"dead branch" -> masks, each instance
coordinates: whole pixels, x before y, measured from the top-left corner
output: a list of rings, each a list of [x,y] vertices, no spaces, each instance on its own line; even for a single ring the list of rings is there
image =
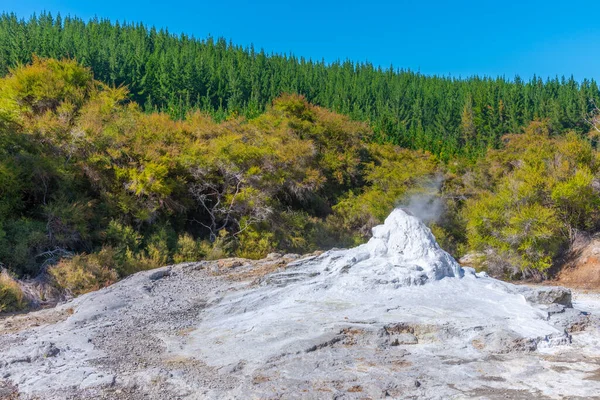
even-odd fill
[[[238,235],[251,225],[265,219],[271,212],[270,208],[263,206],[255,206],[250,210],[246,210],[240,205],[238,200],[243,188],[247,183],[242,173],[233,171],[225,166],[218,169],[218,174],[221,178],[219,183],[215,183],[214,177],[207,171],[198,168],[191,172],[197,182],[190,187],[190,193],[207,215],[209,221],[204,222],[193,219],[192,221],[198,223],[209,231],[210,240],[214,242],[222,229],[228,229],[233,230],[232,236]]]
[[[593,99],[589,101],[591,103],[593,108],[591,112],[587,115],[584,117],[584,121],[588,124],[596,131],[600,134],[600,110]]]

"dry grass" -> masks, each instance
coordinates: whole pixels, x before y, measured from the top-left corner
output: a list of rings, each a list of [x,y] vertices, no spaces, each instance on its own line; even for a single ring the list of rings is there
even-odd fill
[[[43,310],[32,313],[14,315],[0,320],[0,334],[13,333],[39,326],[44,325],[54,324],[67,319],[71,315],[73,314],[74,310],[70,308],[63,310],[56,308]]]
[[[101,252],[100,254],[86,255],[78,255],[70,259],[65,259],[49,269],[49,273],[60,287],[67,290],[75,295],[79,295],[102,288],[117,281],[118,277],[116,271],[108,266],[111,260],[105,260],[105,258],[110,258],[111,254],[106,255]]]
[[[268,258],[259,260],[255,260],[240,258],[230,258],[217,261],[218,271],[213,274],[225,276],[228,279],[236,281],[243,281],[252,279],[257,280],[281,269],[285,269],[289,263],[299,260],[297,257],[290,257],[280,256],[282,257]],[[321,250],[310,254],[304,256],[316,256],[322,254]]]

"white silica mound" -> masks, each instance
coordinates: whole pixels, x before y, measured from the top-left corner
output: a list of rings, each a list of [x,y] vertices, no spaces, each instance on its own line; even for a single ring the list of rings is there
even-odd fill
[[[419,285],[449,277],[463,277],[463,271],[459,264],[447,253],[440,248],[430,230],[418,219],[400,209],[396,209],[388,216],[383,225],[376,226],[372,231],[374,236],[365,244],[349,250],[333,251],[318,259],[318,263],[332,275],[346,273],[350,276],[358,276],[379,284],[389,284],[397,288],[401,286]]]
[[[373,228],[373,236],[367,243],[351,249],[332,250],[311,259],[305,259],[289,265],[284,271],[268,276],[265,281],[266,285],[286,286],[309,279],[311,290],[334,291],[366,292],[373,291],[379,293],[384,290],[397,289],[401,287],[420,285],[446,278],[454,277],[459,278],[464,276],[464,271],[450,255],[440,248],[430,230],[417,218],[397,208],[389,216],[383,224]]]
[[[541,338],[550,345],[566,341],[565,333],[547,321],[548,314],[527,302],[521,288],[475,273],[473,269],[463,268],[447,253],[440,248],[430,230],[415,217],[397,208],[389,215],[384,224],[373,228],[373,237],[365,244],[351,249],[335,250],[290,264],[285,270],[267,276],[258,288],[240,291],[222,298],[219,303],[204,312],[203,321],[181,350],[173,350],[178,354],[203,356],[208,364],[223,365],[239,363],[259,365],[274,357],[304,351],[332,340],[344,327],[361,326],[378,333],[387,324],[408,323],[407,332],[414,332],[416,327],[446,326],[445,341],[465,341],[487,332],[500,332],[498,342],[524,339],[536,342]]]

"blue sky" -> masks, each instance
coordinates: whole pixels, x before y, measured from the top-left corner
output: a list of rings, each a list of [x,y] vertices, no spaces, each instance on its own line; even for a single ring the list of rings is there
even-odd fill
[[[254,44],[257,49],[264,48],[267,52],[290,53],[308,58],[330,61],[347,58],[356,61],[369,61],[377,65],[407,68],[429,74],[460,76],[479,75],[515,77],[573,75],[578,79],[589,78],[600,79],[600,0],[540,1],[443,1],[439,0],[419,1],[343,1],[307,0],[290,2],[272,1],[153,1],[1,0],[0,10],[26,17],[43,10],[78,16],[87,19],[95,16],[168,28],[172,32],[182,32],[202,38],[210,34],[215,37],[222,36],[240,45]]]

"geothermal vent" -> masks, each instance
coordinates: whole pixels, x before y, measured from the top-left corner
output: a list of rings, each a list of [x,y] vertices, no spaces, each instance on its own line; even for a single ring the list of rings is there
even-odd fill
[[[447,253],[440,248],[430,230],[417,218],[397,208],[388,217],[383,224],[373,228],[373,237],[365,244],[352,249],[332,251],[324,254],[310,263],[316,267],[313,273],[323,274],[324,278],[334,276],[348,284],[354,279],[357,286],[363,286],[367,284],[386,284],[397,288],[403,286],[420,285],[447,277],[462,277],[464,273],[458,263]],[[297,264],[305,266],[306,262],[301,262]]]

